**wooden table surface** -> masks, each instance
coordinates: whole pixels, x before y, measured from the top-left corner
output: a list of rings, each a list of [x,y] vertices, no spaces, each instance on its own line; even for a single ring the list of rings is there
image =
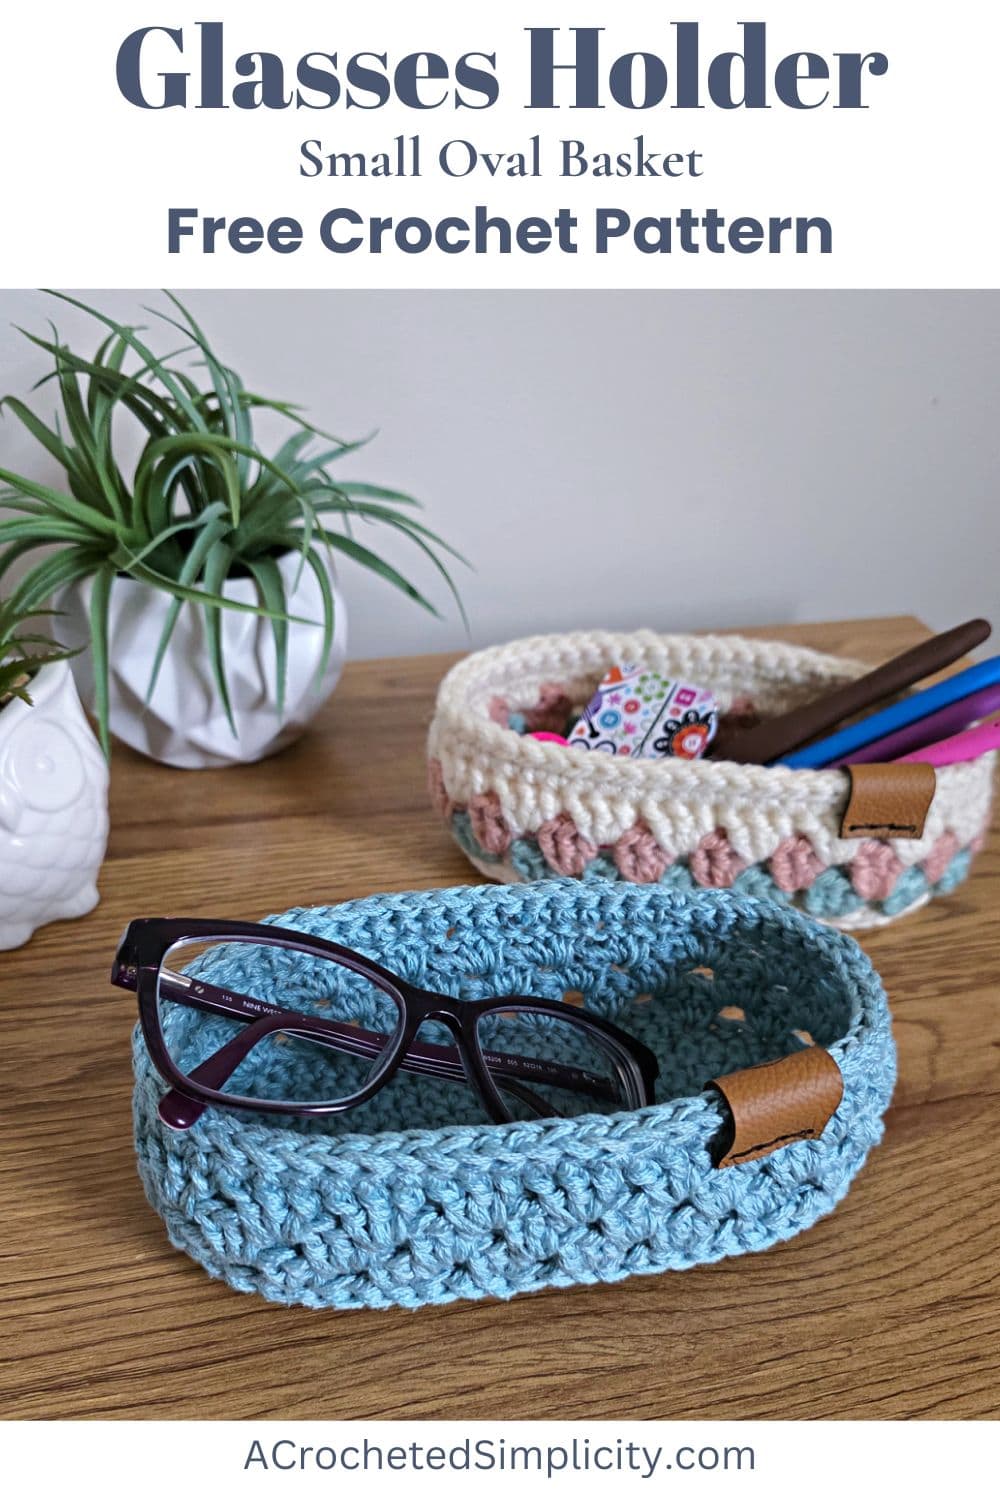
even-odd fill
[[[231,1291],[172,1248],[137,1179],[131,1139],[129,1038],[135,1000],[106,984],[115,943],[130,916],[171,911],[243,917],[382,891],[466,883],[478,879],[426,805],[423,746],[435,685],[452,658],[436,656],[353,664],[307,738],[278,758],[249,768],[201,774],[164,769],[119,747],[114,751],[111,836],[98,909],[84,920],[45,928],[22,950],[0,955],[0,1084],[4,1106],[0,1192],[3,1264],[0,1417],[97,1418],[702,1418],[968,1418],[1000,1415],[1000,1215],[996,1139],[1000,1139],[1000,846],[994,838],[957,894],[864,940],[894,1004],[901,1073],[885,1139],[836,1213],[784,1246],[710,1267],[596,1287],[409,1312],[324,1312],[283,1308]],[[926,635],[918,621],[902,618],[754,631],[876,661]]]

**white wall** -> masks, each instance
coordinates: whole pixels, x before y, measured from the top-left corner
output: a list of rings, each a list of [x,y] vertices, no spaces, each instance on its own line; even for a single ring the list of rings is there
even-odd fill
[[[1000,360],[1000,293],[343,293],[189,293],[187,299],[221,354],[240,369],[251,388],[306,404],[314,421],[348,437],[379,429],[378,438],[351,464],[351,475],[405,488],[427,499],[427,520],[475,563],[462,582],[475,646],[529,631],[586,625],[702,627],[914,611],[941,628],[977,612],[1000,617],[1000,427],[996,383]],[[424,615],[383,584],[347,564],[342,572],[352,611],[353,656],[463,647],[468,640],[453,610],[444,624]],[[47,364],[9,325],[40,331],[53,315],[64,338],[96,346],[94,325],[39,293],[0,292],[0,391],[23,395]],[[0,464],[51,479],[56,472],[9,415],[0,426]],[[122,320],[146,320],[140,309],[155,293],[84,293]],[[390,554],[447,605],[427,566],[394,544]]]

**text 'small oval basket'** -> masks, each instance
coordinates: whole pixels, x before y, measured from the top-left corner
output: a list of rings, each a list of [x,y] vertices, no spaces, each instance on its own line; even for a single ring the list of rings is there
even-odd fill
[[[567,876],[664,885],[672,889],[725,888],[797,905],[816,917],[849,928],[881,925],[954,888],[964,879],[988,827],[996,754],[938,770],[934,797],[920,838],[844,838],[840,832],[851,785],[846,770],[796,770],[719,761],[635,760],[538,741],[523,730],[563,731],[567,718],[581,710],[610,666],[628,661],[713,689],[723,719],[780,714],[870,670],[862,664],[799,647],[732,636],[703,637],[636,633],[587,632],[527,639],[475,653],[452,668],[441,685],[429,737],[429,784],[434,805],[473,864],[491,879],[511,883]]]
[[[369,898],[337,907],[293,910],[274,921],[360,950],[418,985],[467,999],[524,994],[586,1006],[622,1026],[654,1052],[660,1065],[654,1105],[630,1112],[587,1112],[502,1125],[487,1124],[475,1093],[460,1081],[401,1074],[364,1106],[319,1122],[210,1107],[188,1132],[171,1132],[156,1114],[164,1087],[136,1034],[135,1129],[141,1176],[173,1243],[231,1286],[282,1302],[346,1308],[439,1303],[679,1269],[772,1245],[808,1227],[835,1206],[879,1138],[894,1079],[895,1059],[885,994],[871,964],[852,939],[776,904],[711,892],[685,897],[660,888],[561,881],[523,887],[490,886]],[[221,950],[201,976],[248,992],[256,977]],[[216,1026],[219,1018],[176,1007],[177,1024]],[[802,1101],[818,1076],[825,1105],[802,1116]],[[318,1002],[306,983],[302,995],[282,994],[280,1003],[309,1010]],[[729,1130],[740,1114],[753,1138],[739,1149]],[[286,1047],[289,1097],[296,1097],[295,1051]]]

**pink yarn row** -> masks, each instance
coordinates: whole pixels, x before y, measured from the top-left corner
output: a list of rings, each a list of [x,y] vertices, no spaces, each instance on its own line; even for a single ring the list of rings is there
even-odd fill
[[[601,851],[579,832],[569,813],[563,812],[542,824],[534,834],[541,853],[555,874],[580,877]],[[620,836],[609,852],[623,880],[647,885],[658,881],[677,857],[659,846],[647,824],[640,822]],[[905,867],[889,843],[873,840],[861,841],[848,868],[855,892],[868,902],[888,899]],[[747,865],[729,841],[724,828],[718,828],[702,839],[687,861],[693,878],[701,887],[730,888]],[[782,840],[769,859],[770,875],[781,890],[791,895],[808,889],[826,868],[807,838],[797,834]],[[491,791],[472,796],[467,807],[473,837],[485,852],[500,859],[507,854],[514,839],[497,794]],[[961,846],[954,832],[945,832],[937,839],[922,866],[930,885],[940,880]],[[446,820],[461,809],[448,796],[440,763],[432,758],[428,768],[429,791],[436,811]]]
[[[537,702],[533,707],[523,711],[523,717],[528,732],[562,733],[573,711],[573,701],[563,684],[549,682],[541,685]],[[511,710],[508,700],[500,696],[493,696],[488,707],[489,717],[504,728],[508,726]]]

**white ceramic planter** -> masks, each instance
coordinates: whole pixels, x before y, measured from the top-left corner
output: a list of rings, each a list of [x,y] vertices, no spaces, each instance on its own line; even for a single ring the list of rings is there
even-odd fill
[[[96,881],[106,846],[108,830],[108,767],[85,716],[67,663],[61,662],[41,668],[31,685],[32,706],[16,698],[0,709],[0,950],[15,948],[26,942],[36,928],[55,920],[80,917],[99,902]]]
[[[161,762],[189,770],[253,762],[278,752],[297,738],[336,685],[346,654],[345,606],[334,579],[335,625],[333,646],[320,684],[315,684],[324,639],[321,625],[290,623],[286,697],[283,717],[278,717],[275,645],[271,622],[262,616],[225,609],[221,615],[223,650],[232,709],[239,736],[234,737],[212,675],[202,608],[185,603],[179,615],[151,702],[145,703],[153,661],[170,603],[169,595],[130,578],[117,578],[112,586],[109,615],[110,725],[113,734],[137,750]],[[304,567],[296,590],[299,554],[286,554],[280,561],[290,613],[311,621],[322,621],[322,595],[312,570]],[[56,605],[67,616],[60,624],[60,638],[72,646],[89,642],[90,579],[61,593]],[[72,661],[74,673],[83,702],[94,711],[94,678],[90,647]],[[232,579],[225,586],[225,595],[245,603],[257,603],[252,579]]]

